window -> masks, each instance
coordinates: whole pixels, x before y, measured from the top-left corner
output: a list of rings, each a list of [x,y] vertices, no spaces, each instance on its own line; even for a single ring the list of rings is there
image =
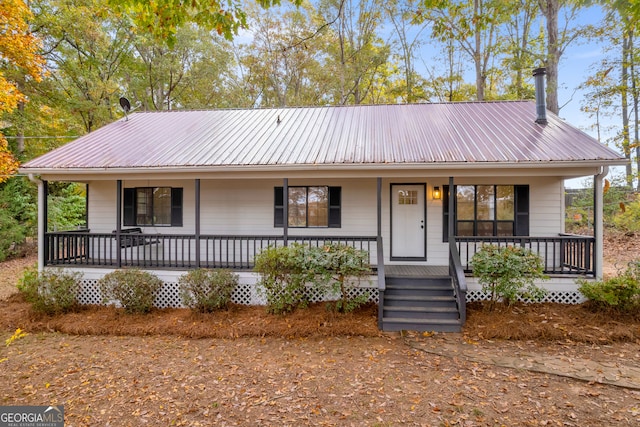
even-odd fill
[[[287,221],[288,227],[310,228],[315,227],[319,228],[324,227],[336,228],[341,226],[341,187],[317,186],[289,186],[288,189],[287,207],[288,215]],[[284,195],[283,187],[276,187],[274,195],[274,227],[284,227]]]
[[[418,191],[414,190],[400,190],[398,196],[398,205],[418,205]]]
[[[458,236],[513,236],[529,234],[529,186],[489,185],[459,185],[454,187],[454,197],[455,227],[454,234]],[[448,241],[449,201],[449,187],[445,185],[443,197],[443,219],[444,241]]]
[[[182,226],[182,200],[183,188],[159,187],[142,187],[140,188],[125,188],[123,191],[123,224],[126,226]]]

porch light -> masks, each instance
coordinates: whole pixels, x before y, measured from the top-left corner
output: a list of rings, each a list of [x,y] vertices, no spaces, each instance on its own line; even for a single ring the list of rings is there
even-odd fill
[[[434,200],[438,200],[441,199],[441,194],[440,187],[438,186],[436,186],[433,188],[432,197]]]

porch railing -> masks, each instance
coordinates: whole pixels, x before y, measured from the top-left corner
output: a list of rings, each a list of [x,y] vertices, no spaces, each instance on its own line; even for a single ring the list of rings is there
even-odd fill
[[[128,236],[118,241],[114,233],[92,233],[86,230],[75,231],[51,232],[45,234],[45,265],[59,265],[154,268],[167,269],[214,268],[253,269],[255,256],[269,246],[282,246],[286,243],[282,235],[202,235],[197,240],[195,235],[139,234],[132,238]],[[364,236],[288,236],[288,243],[297,242],[317,246],[321,246],[327,243],[340,243],[352,246],[369,252],[371,266],[378,266],[377,249],[377,238]]]
[[[464,271],[468,273],[472,271],[469,264],[474,254],[485,244],[491,244],[499,246],[519,246],[530,250],[540,256],[543,261],[545,274],[573,274],[593,276],[595,267],[595,238],[591,236],[585,236],[565,234],[552,237],[532,237],[528,236],[504,237],[455,237],[456,243]]]

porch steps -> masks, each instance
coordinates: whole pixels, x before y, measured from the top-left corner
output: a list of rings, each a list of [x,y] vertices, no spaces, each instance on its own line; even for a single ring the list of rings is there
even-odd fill
[[[403,330],[449,332],[460,332],[462,326],[451,280],[449,277],[388,277],[386,279],[386,288],[383,300],[383,307],[382,330],[387,331],[398,331]]]

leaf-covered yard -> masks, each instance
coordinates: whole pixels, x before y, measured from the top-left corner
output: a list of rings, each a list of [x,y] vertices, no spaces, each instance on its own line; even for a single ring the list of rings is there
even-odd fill
[[[94,308],[78,313],[52,317],[34,315],[18,295],[9,296],[22,269],[35,260],[28,258],[0,264],[0,401],[0,405],[64,405],[66,426],[216,425],[223,426],[287,425],[342,426],[491,426],[512,425],[535,426],[639,425],[640,421],[640,390],[604,384],[517,368],[501,367],[499,361],[519,354],[530,359],[537,355],[554,356],[569,372],[578,360],[598,361],[609,369],[595,375],[615,377],[616,367],[624,365],[640,370],[640,320],[632,316],[609,317],[588,312],[581,307],[555,305],[521,306],[488,314],[480,305],[470,304],[468,321],[463,334],[388,334],[377,331],[374,306],[344,316],[317,306],[285,316],[268,315],[262,307],[232,307],[228,312],[192,315],[188,310],[166,310],[138,316],[127,315],[110,308]],[[463,357],[470,350],[496,363],[476,361]],[[19,327],[29,333],[5,345]]]
[[[196,339],[168,336],[74,336],[51,333],[30,334],[2,349],[0,402],[4,405],[33,404],[65,404],[66,426],[216,425],[371,426],[413,425],[421,426],[578,425],[636,425],[640,419],[640,393],[636,390],[584,382],[557,376],[499,367],[431,354],[409,347],[398,334],[373,337]],[[637,361],[640,356],[637,345],[620,344],[586,348],[613,358],[626,357]],[[555,350],[570,356],[582,346],[562,345]],[[423,338],[436,345],[442,336]]]

